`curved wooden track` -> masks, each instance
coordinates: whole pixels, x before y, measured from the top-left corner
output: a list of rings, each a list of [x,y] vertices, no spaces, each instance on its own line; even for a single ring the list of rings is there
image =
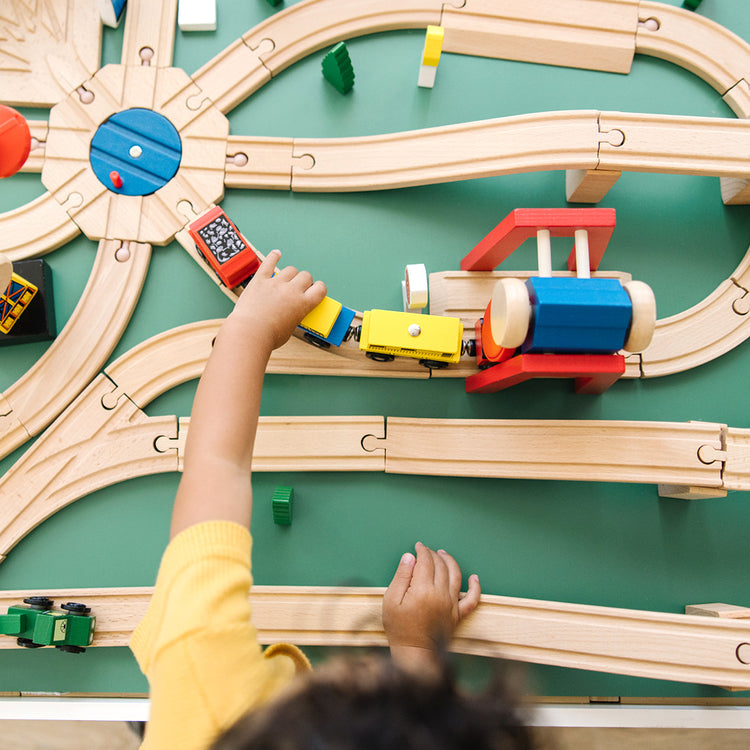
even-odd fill
[[[362,0],[356,3],[345,0],[307,0],[275,14],[253,28],[194,73],[192,78],[209,98],[225,113],[242,101],[286,67],[325,46],[355,36],[396,29],[421,28],[440,24],[442,0]]]
[[[177,436],[177,421],[175,417],[147,417],[127,399],[122,399],[111,409],[106,409],[101,401],[112,389],[112,383],[101,374],[0,480],[3,501],[0,505],[0,555],[2,559],[17,541],[48,517],[74,500],[97,489],[132,477],[177,469],[177,453],[173,450],[156,451],[153,443],[160,435]]]
[[[96,260],[86,289],[66,325],[42,357],[19,380],[4,391],[0,411],[0,456],[5,456],[45,428],[85,387],[98,372],[117,344],[137,302],[150,261],[151,247],[146,244],[130,243],[130,254],[128,260],[118,261],[115,253],[122,243],[103,240],[99,244]]]
[[[638,25],[635,40],[635,52],[666,60],[693,73],[705,81],[721,94],[739,117],[747,117],[750,112],[750,101],[744,89],[737,87],[746,77],[750,68],[750,44],[726,28],[697,13],[650,0],[640,0],[638,12],[641,20],[654,19],[658,22],[658,29],[652,29],[644,23]]]
[[[460,625],[449,649],[454,652],[643,677],[721,686],[736,689],[750,689],[750,668],[746,659],[750,648],[750,626],[746,621],[555,602],[483,594],[477,610]],[[261,644],[292,642],[302,646],[386,647],[381,613],[384,588],[254,586],[249,597]],[[132,631],[145,614],[153,589],[149,587],[111,589],[57,589],[34,592],[56,602],[75,601],[89,605],[97,619],[93,647],[126,646]],[[4,609],[28,596],[28,591],[4,591],[0,593],[0,608]],[[0,637],[0,648],[18,648],[14,638]]]
[[[546,171],[560,169],[594,169],[733,177],[750,177],[750,158],[740,155],[750,153],[750,121],[590,111],[570,111],[517,116],[380,136],[334,139],[294,139],[292,171],[292,191],[339,191],[396,188],[528,171]]]
[[[642,377],[655,377],[684,371],[708,362],[738,346],[750,336],[750,249],[732,276],[721,284],[711,295],[691,308],[673,316],[658,320],[652,342],[641,355]]]
[[[190,420],[177,420],[176,416],[147,417],[135,403],[104,375],[99,375],[58,418],[0,480],[0,561],[30,531],[55,512],[103,487],[134,477],[181,470],[183,449]],[[364,449],[362,436],[373,435],[382,440],[385,434],[384,417],[265,417],[260,420],[254,458],[254,471],[384,471],[384,453]]]
[[[41,196],[20,208],[0,214],[0,228],[3,238],[2,252],[13,261],[22,260],[47,254],[80,234],[80,229],[67,214],[65,210],[48,191]]]

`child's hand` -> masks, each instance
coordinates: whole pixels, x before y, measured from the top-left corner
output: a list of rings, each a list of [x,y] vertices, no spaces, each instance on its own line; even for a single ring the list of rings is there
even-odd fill
[[[471,613],[479,602],[481,592],[478,577],[473,574],[469,579],[468,592],[462,596],[460,592],[462,575],[459,567],[453,557],[443,550],[436,552],[417,542],[416,557],[408,553],[403,556],[393,579],[384,596],[383,603],[383,624],[393,657],[403,665],[434,658],[441,648],[445,648],[460,621]]]
[[[326,285],[321,281],[313,282],[311,275],[305,271],[300,272],[290,265],[273,274],[281,254],[279,250],[272,250],[268,255],[241,295],[230,316],[232,320],[255,324],[257,334],[269,343],[269,351],[283,345],[290,337],[295,328],[304,317],[322,301],[326,294]]]

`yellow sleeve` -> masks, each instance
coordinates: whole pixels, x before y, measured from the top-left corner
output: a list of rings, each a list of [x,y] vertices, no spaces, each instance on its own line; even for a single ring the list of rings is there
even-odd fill
[[[165,747],[204,748],[222,731],[249,709],[270,699],[293,678],[295,670],[309,668],[309,663],[297,647],[285,645],[273,647],[263,654],[252,622],[248,595],[252,581],[250,569],[251,538],[246,528],[230,522],[212,521],[189,527],[173,539],[163,556],[153,596],[146,615],[132,635],[130,645],[150,685],[151,712],[144,749]]]

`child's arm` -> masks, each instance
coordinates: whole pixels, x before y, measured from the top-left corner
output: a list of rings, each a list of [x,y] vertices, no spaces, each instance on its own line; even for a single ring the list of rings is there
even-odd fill
[[[259,413],[263,376],[271,352],[286,342],[301,319],[322,301],[326,293],[326,286],[320,281],[314,283],[309,273],[286,267],[273,276],[281,252],[274,250],[266,258],[220,329],[196,393],[185,451],[184,469],[174,504],[170,537],[196,523],[209,520],[232,520],[249,527],[252,507],[251,462]]]
[[[383,605],[383,624],[393,658],[403,667],[419,669],[435,665],[437,657],[445,650],[459,622],[473,611],[479,602],[481,592],[478,576],[470,575],[468,592],[462,596],[460,590],[462,577],[460,569],[453,557],[443,550],[436,552],[420,543],[416,543],[416,558],[410,553],[403,555],[393,579],[384,596]]]

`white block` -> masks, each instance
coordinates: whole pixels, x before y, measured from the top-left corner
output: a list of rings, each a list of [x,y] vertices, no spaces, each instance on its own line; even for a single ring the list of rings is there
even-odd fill
[[[420,87],[433,88],[436,76],[437,66],[421,65],[420,68],[418,80],[418,86]]]
[[[216,29],[216,0],[179,0],[178,11],[178,26],[183,31],[203,31]]]
[[[425,264],[411,264],[406,266],[405,273],[405,280],[403,284],[405,304],[405,310],[412,311],[420,310],[426,307],[428,302],[428,282],[426,268]]]

